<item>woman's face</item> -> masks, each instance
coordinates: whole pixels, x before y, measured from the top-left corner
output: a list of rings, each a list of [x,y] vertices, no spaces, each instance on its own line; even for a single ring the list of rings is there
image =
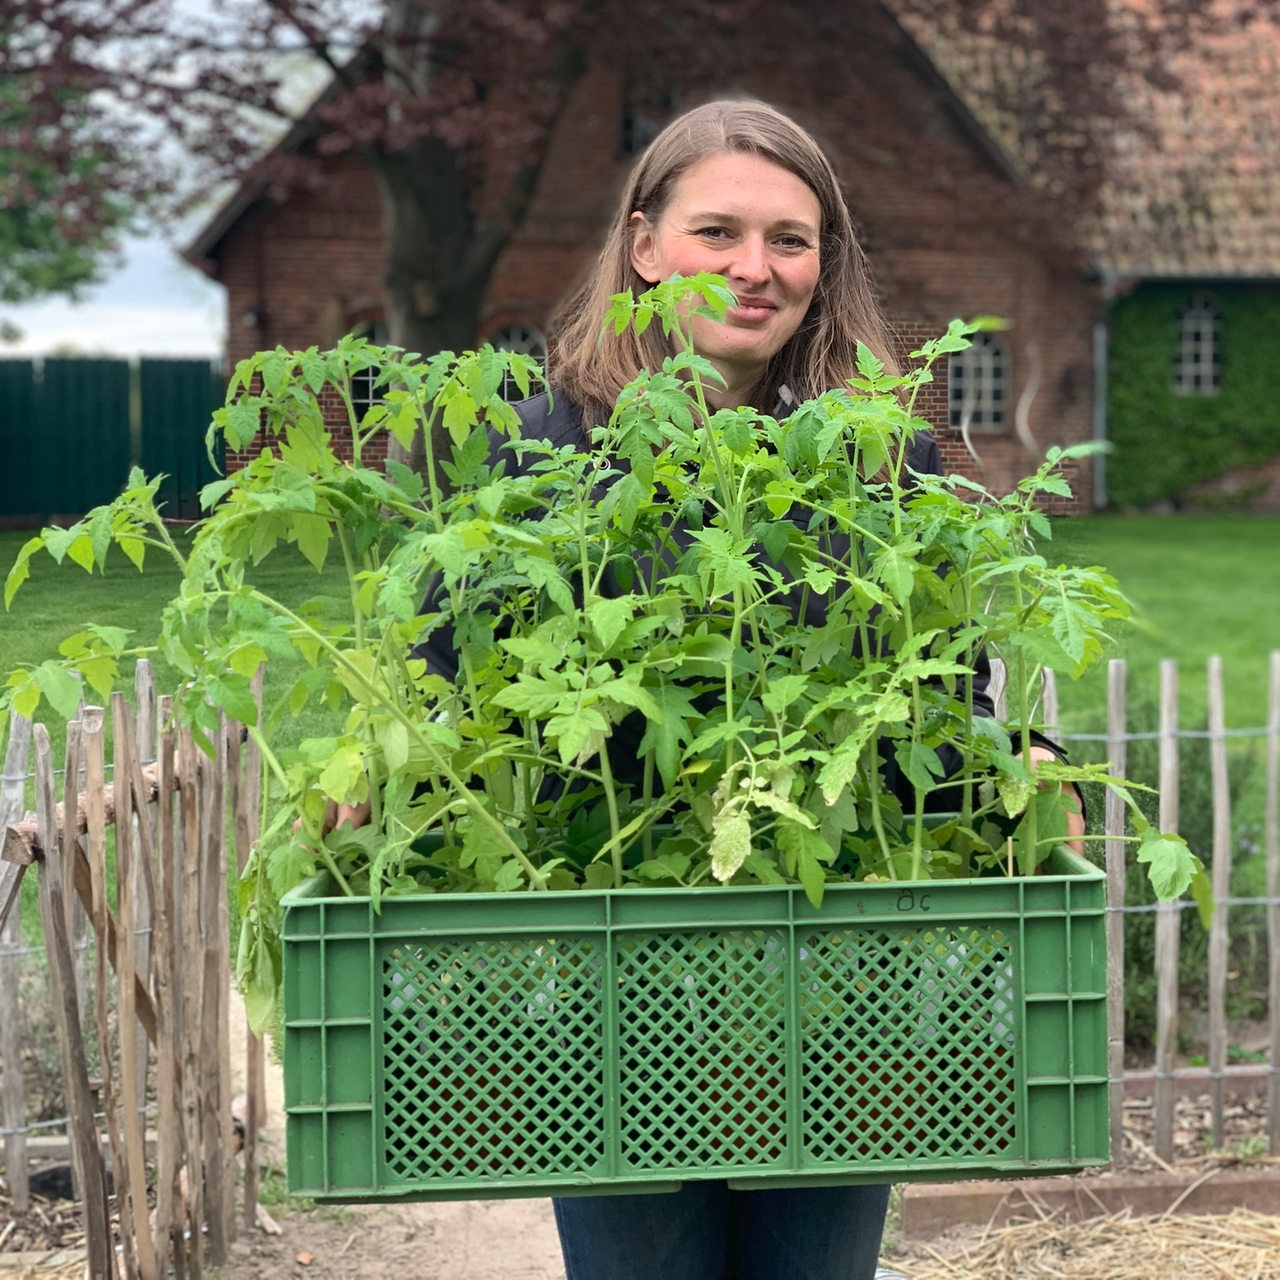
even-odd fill
[[[631,263],[641,278],[652,284],[678,273],[714,272],[725,277],[738,302],[722,323],[697,317],[693,325],[694,347],[724,376],[729,387],[715,399],[722,403],[740,404],[736,396],[750,390],[770,360],[794,334],[807,313],[819,277],[821,214],[818,196],[796,175],[767,159],[751,154],[732,153],[709,156],[695,163],[677,180],[668,204],[654,222],[636,211]]]

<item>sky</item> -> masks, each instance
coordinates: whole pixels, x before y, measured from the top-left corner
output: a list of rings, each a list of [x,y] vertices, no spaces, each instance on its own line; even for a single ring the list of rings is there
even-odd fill
[[[126,239],[124,265],[76,304],[63,299],[49,299],[18,306],[0,304],[0,318],[23,330],[23,338],[15,343],[0,342],[0,357],[62,354],[140,356],[221,357],[225,343],[225,290],[179,258],[178,251],[158,235]]]

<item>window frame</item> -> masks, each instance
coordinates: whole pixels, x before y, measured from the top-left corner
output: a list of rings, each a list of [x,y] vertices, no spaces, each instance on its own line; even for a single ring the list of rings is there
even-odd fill
[[[1008,435],[1012,429],[1012,365],[1009,345],[999,334],[986,331],[972,334],[971,347],[951,355],[948,362],[948,424],[953,429],[992,435]],[[969,390],[977,382],[976,392]]]
[[[1221,391],[1222,367],[1221,334],[1222,316],[1207,294],[1196,292],[1178,315],[1177,349],[1173,359],[1172,393],[1180,397],[1209,397],[1218,395]]]

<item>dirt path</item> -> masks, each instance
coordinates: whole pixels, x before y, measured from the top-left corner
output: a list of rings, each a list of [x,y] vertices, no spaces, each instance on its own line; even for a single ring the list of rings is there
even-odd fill
[[[565,1280],[549,1202],[543,1198],[496,1201],[470,1201],[281,1214],[277,1217],[284,1234],[275,1238],[255,1229],[235,1244],[233,1264],[220,1270],[220,1280],[479,1280]]]

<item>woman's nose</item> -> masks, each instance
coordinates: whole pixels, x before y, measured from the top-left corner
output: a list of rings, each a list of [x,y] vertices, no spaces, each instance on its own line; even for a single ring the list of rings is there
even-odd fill
[[[737,278],[754,283],[765,281],[769,274],[767,247],[763,238],[752,236],[743,240],[739,251],[732,265],[733,273]]]

